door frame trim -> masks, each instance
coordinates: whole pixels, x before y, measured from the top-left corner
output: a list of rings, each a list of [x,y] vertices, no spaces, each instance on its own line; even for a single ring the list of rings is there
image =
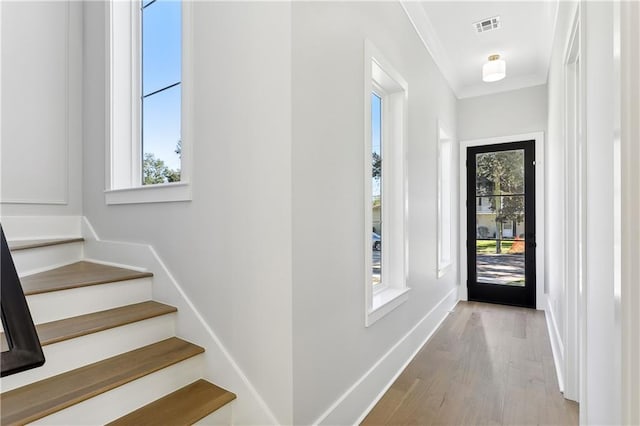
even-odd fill
[[[535,140],[535,176],[536,188],[535,192],[536,200],[536,241],[537,245],[536,252],[536,310],[544,310],[546,305],[546,290],[544,269],[545,243],[545,224],[544,219],[545,211],[544,152],[544,131],[530,133],[494,137],[472,140],[460,141],[459,152],[459,190],[460,198],[459,225],[460,247],[458,256],[460,276],[458,296],[460,300],[468,301],[467,280],[467,253],[466,249],[467,229],[467,218],[466,203],[467,199],[466,156],[468,147],[506,143],[527,140]]]

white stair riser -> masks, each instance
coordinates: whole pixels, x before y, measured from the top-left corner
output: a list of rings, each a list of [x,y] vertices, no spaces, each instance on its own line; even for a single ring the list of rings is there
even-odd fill
[[[72,238],[82,235],[81,216],[55,216],[1,216],[3,229],[7,240],[41,239],[50,238]]]
[[[232,401],[214,412],[195,423],[194,422],[194,426],[228,426],[233,424],[232,407],[234,402]]]
[[[146,376],[67,408],[31,423],[39,425],[80,425],[84,426],[93,425],[102,425],[125,415],[193,382],[202,376],[203,370],[203,359],[202,354],[189,359]]]
[[[21,277],[79,261],[83,256],[83,242],[76,242],[57,245],[12,251],[12,255],[17,272]]]
[[[123,326],[49,345],[43,347],[46,361],[42,367],[29,370],[19,374],[8,376],[2,379],[2,388],[3,392],[68,371],[147,345],[175,336],[175,314],[169,314]]]
[[[90,313],[100,311],[149,300],[152,298],[152,278],[147,278],[116,282],[38,294],[27,296],[27,300],[34,323],[38,324]]]

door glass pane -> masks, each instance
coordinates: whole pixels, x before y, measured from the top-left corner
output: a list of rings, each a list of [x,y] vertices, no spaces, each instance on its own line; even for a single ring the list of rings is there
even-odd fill
[[[525,286],[525,214],[524,179],[524,149],[476,154],[476,267],[478,283],[518,286]]]
[[[371,99],[372,145],[372,227],[372,285],[381,284],[382,264],[382,211],[382,179],[383,175],[382,158],[382,99],[374,93],[372,93]]]
[[[520,194],[524,194],[524,149],[506,151],[492,152],[476,154],[476,195],[489,195]]]

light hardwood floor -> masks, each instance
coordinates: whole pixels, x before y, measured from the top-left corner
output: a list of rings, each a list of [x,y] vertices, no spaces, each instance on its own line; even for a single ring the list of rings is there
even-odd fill
[[[578,404],[564,399],[559,389],[543,311],[474,302],[460,302],[434,335],[411,362],[365,419],[362,425],[527,425],[531,424],[578,425]]]

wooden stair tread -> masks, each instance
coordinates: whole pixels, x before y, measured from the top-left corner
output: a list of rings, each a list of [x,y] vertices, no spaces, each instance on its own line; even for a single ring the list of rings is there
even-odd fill
[[[154,275],[149,272],[143,272],[100,264],[84,261],[74,263],[46,271],[22,277],[20,279],[25,295],[30,295],[68,289],[107,283],[149,277]]]
[[[0,394],[0,406],[2,407],[0,423],[4,425],[15,425],[29,423],[127,383],[204,352],[203,348],[174,337],[147,346],[52,377]]]
[[[85,238],[79,237],[74,237],[72,238],[64,238],[42,239],[24,240],[20,240],[8,241],[8,244],[10,251],[16,251],[28,249],[44,247],[78,242],[83,242]]]
[[[130,413],[108,424],[108,426],[183,425],[190,425],[205,417],[235,399],[236,395],[205,380],[201,379]]]
[[[42,346],[51,344],[94,333],[175,312],[178,310],[174,307],[153,301],[147,301],[139,303],[65,319],[36,325],[36,329]],[[2,351],[8,350],[3,332],[1,337]]]

